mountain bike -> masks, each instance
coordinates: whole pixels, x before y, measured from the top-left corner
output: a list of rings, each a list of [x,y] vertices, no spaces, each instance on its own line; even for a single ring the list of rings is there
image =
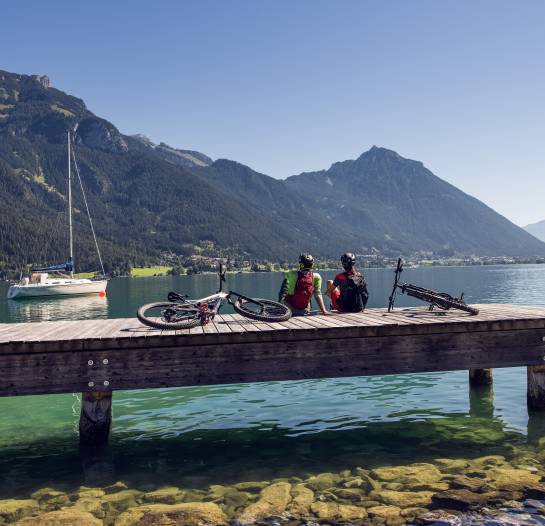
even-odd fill
[[[477,316],[479,310],[466,304],[464,300],[464,293],[458,298],[452,296],[446,293],[441,293],[411,284],[404,283],[400,283],[400,277],[403,270],[403,260],[399,257],[395,273],[395,278],[392,292],[389,299],[388,313],[393,310],[396,297],[398,291],[411,297],[417,298],[429,304],[430,311],[436,307],[443,310],[448,310],[452,308],[461,310]]]
[[[169,292],[167,302],[152,303],[141,306],[137,312],[137,318],[144,324],[154,328],[171,330],[186,329],[207,324],[212,321],[225,301],[232,305],[235,311],[245,317],[264,322],[280,322],[288,320],[291,316],[291,310],[286,306],[277,302],[265,299],[250,298],[233,291],[223,292],[223,285],[226,281],[226,270],[221,263],[219,269],[219,288],[215,294],[201,299],[191,300],[188,295]]]

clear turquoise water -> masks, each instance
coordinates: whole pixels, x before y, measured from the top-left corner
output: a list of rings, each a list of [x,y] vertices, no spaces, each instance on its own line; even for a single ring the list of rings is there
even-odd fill
[[[466,372],[270,383],[120,392],[114,393],[114,423],[110,447],[101,452],[79,452],[77,429],[79,402],[77,395],[42,396],[0,399],[0,496],[24,495],[34,488],[50,485],[69,488],[85,483],[102,483],[122,479],[134,485],[153,487],[169,483],[186,487],[307,474],[355,467],[421,461],[435,457],[476,456],[491,453],[504,453],[510,448],[534,442],[545,433],[542,417],[528,415],[525,402],[526,378],[525,369],[496,369],[492,400],[489,392],[468,394]],[[170,289],[202,296],[215,289],[216,277],[208,276],[125,279],[111,280],[107,298],[83,298],[17,302],[0,299],[0,321],[7,322],[100,317],[108,318],[133,316],[138,305],[163,298]],[[458,294],[464,289],[468,302],[491,302],[545,305],[545,265],[406,269],[405,280]],[[276,274],[245,274],[229,276],[229,286],[239,292],[274,298],[282,276]],[[391,288],[392,270],[368,270],[367,277],[371,294],[370,306],[384,306]],[[0,284],[0,298],[5,298],[5,284]],[[334,275],[325,271],[324,280]],[[410,304],[405,297],[398,304]]]

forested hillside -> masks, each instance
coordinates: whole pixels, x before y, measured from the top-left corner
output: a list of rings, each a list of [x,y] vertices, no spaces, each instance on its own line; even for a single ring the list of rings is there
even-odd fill
[[[480,202],[430,173],[421,163],[402,158],[394,152],[376,147],[355,160],[333,164],[329,170],[298,175],[284,180],[274,179],[233,161],[211,159],[202,153],[154,143],[143,136],[125,136],[111,123],[92,114],[81,100],[27,76],[0,71],[0,275],[20,268],[23,263],[50,263],[65,260],[68,249],[67,212],[67,165],[66,134],[70,130],[107,270],[122,271],[131,266],[157,262],[163,253],[190,255],[205,241],[211,254],[272,260],[294,260],[300,251],[311,251],[319,256],[335,257],[346,248],[358,253],[378,252],[390,255],[423,251],[444,254],[509,255],[544,255],[545,245]],[[80,189],[74,184],[76,266],[82,270],[98,268]]]

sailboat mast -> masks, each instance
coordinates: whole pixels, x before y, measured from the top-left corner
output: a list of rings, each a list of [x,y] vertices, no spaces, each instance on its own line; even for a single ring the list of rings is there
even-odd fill
[[[71,144],[70,133],[69,130],[67,134],[68,144],[68,200],[69,222],[69,251],[70,259],[72,263],[72,269],[70,273],[71,277],[73,277],[73,268],[74,263],[73,256],[73,238],[72,215],[72,204],[71,181]]]

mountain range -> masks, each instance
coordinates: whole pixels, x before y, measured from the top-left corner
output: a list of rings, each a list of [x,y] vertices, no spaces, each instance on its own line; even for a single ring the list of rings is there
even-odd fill
[[[545,241],[545,220],[536,223],[530,224],[524,227],[525,230],[537,238],[543,241]]]
[[[81,175],[108,270],[155,262],[163,252],[191,255],[205,244],[216,255],[293,261],[301,251],[309,251],[320,257],[336,257],[346,249],[359,253],[405,254],[544,255],[545,244],[480,202],[434,175],[421,162],[407,159],[388,149],[373,147],[356,159],[335,163],[329,169],[299,174],[280,181],[234,161],[221,159],[215,161],[200,152],[174,148],[163,143],[156,144],[142,135],[125,136],[110,122],[91,113],[82,100],[45,84],[30,76],[0,71],[0,273],[19,268],[23,262],[43,263],[65,259],[67,250],[66,208],[66,133],[71,131]],[[81,195],[75,190],[76,265],[81,268],[97,265]]]

